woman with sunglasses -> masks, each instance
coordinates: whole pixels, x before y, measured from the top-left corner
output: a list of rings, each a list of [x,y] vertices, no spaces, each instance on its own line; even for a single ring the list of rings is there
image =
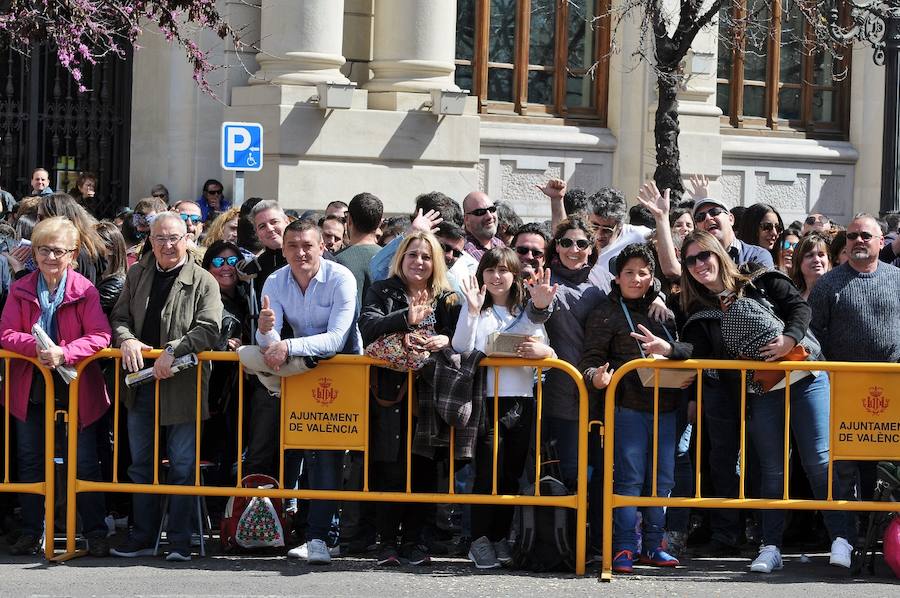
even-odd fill
[[[772,250],[773,259],[777,270],[785,274],[789,275],[793,266],[793,259],[797,245],[800,241],[800,234],[796,229],[788,228],[779,235],[774,248]]]
[[[552,273],[551,283],[558,286],[553,312],[545,323],[549,343],[559,358],[577,367],[581,359],[584,342],[584,327],[589,315],[604,300],[605,294],[587,279],[596,260],[591,225],[581,217],[575,216],[561,221],[557,226],[551,242],[548,263]],[[542,439],[547,442],[555,442],[563,480],[567,487],[574,490],[577,480],[577,463],[579,404],[579,393],[571,377],[557,369],[548,369],[543,387]],[[602,448],[598,434],[589,434],[589,466],[593,474],[589,479],[588,497],[591,535],[589,554],[600,554],[601,545],[602,515],[600,504],[602,497]],[[591,421],[600,419],[599,404],[592,403]]]
[[[238,369],[235,363],[219,362],[213,364],[209,385],[209,404],[210,418],[204,424],[204,432],[201,443],[201,456],[217,465],[207,477],[207,481],[217,485],[233,484],[232,466],[237,456],[237,407]],[[250,342],[248,303],[249,287],[238,277],[236,265],[242,258],[239,248],[231,242],[217,241],[210,245],[203,256],[202,267],[211,274],[218,284],[223,304],[220,338],[215,349],[221,351],[235,351],[239,347]]]
[[[773,250],[780,235],[784,229],[782,218],[775,208],[768,204],[762,203],[756,203],[747,208],[741,218],[740,223],[736,230],[736,235],[742,242],[760,246],[773,253],[773,260],[775,257]]]
[[[740,274],[715,237],[697,230],[686,238],[682,248],[684,266],[681,287],[682,306],[688,317],[683,329],[682,339],[694,346],[694,358],[732,359],[744,357],[732,354],[724,344],[721,321],[723,313],[740,294],[766,304],[783,323],[783,331],[757,350],[766,361],[779,361],[802,341],[810,350],[808,360],[822,360],[821,352],[809,329],[811,310],[794,285],[783,275],[771,272],[750,279]],[[827,494],[829,450],[829,380],[826,372],[795,372],[790,375],[790,425],[796,448],[815,497],[822,500]],[[715,379],[707,369],[704,373],[702,411],[709,434],[709,457],[714,489],[718,496],[732,497],[737,495],[738,485],[735,473],[740,437],[740,373],[721,369]],[[784,417],[785,385],[783,381],[765,393],[753,384],[747,383],[747,426],[760,462],[762,497],[781,498],[785,482],[784,459],[785,450]],[[767,573],[782,568],[781,547],[784,524],[783,511],[762,511],[762,548],[750,567],[753,572]],[[832,540],[831,563],[849,562],[848,521],[844,514],[827,510],[823,515]]]

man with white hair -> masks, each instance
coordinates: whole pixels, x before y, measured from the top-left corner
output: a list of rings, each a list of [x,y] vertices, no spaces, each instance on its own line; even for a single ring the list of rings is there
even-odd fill
[[[211,275],[188,256],[186,225],[176,212],[163,212],[152,222],[149,237],[152,249],[128,270],[124,287],[110,317],[114,344],[122,350],[122,366],[130,372],[137,372],[145,367],[142,351],[163,347],[163,352],[152,364],[154,377],[159,384],[159,423],[164,432],[169,465],[167,484],[193,485],[196,452],[197,372],[191,368],[174,374],[170,368],[175,358],[214,349],[218,342],[223,307],[218,284]],[[128,471],[131,482],[148,485],[153,479],[154,464],[155,414],[155,384],[150,383],[127,388],[125,402],[128,412],[127,424],[132,463]],[[159,494],[134,494],[134,525],[128,540],[110,554],[122,557],[152,556],[160,522]],[[168,561],[188,561],[191,557],[190,543],[195,499],[189,496],[172,496],[169,503],[167,536],[169,543]],[[202,419],[209,415],[207,396],[210,363],[202,366],[200,395]]]

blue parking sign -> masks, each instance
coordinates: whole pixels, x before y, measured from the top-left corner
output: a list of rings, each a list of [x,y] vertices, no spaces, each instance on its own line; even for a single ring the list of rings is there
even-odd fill
[[[224,170],[251,171],[258,171],[262,169],[263,155],[263,126],[258,123],[234,122],[224,122],[222,126],[221,149],[221,165]]]

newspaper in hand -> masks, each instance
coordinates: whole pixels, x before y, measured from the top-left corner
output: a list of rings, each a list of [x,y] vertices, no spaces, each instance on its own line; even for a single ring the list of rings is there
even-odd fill
[[[150,367],[126,375],[125,380],[126,385],[130,388],[137,386],[150,381],[154,380],[154,369]],[[190,353],[174,359],[171,365],[171,370],[173,374],[185,369],[199,365],[196,353]]]
[[[57,346],[42,328],[39,323],[35,323],[32,328],[32,334],[37,344],[39,350],[46,350]],[[66,384],[70,384],[77,376],[77,371],[74,367],[63,365],[58,365],[55,370]]]

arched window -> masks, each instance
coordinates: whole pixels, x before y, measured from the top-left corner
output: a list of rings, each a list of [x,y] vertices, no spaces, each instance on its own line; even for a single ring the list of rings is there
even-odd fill
[[[849,50],[839,59],[815,48],[811,31],[798,2],[782,0],[742,0],[722,8],[719,21],[717,104],[723,113],[723,124],[745,130],[798,132],[813,138],[847,139],[849,130]],[[742,26],[732,25],[747,22]]]
[[[479,98],[479,111],[483,113],[536,116],[551,116],[590,120],[605,127],[608,79],[609,30],[607,20],[599,15],[606,15],[609,0],[457,0],[456,83]]]

